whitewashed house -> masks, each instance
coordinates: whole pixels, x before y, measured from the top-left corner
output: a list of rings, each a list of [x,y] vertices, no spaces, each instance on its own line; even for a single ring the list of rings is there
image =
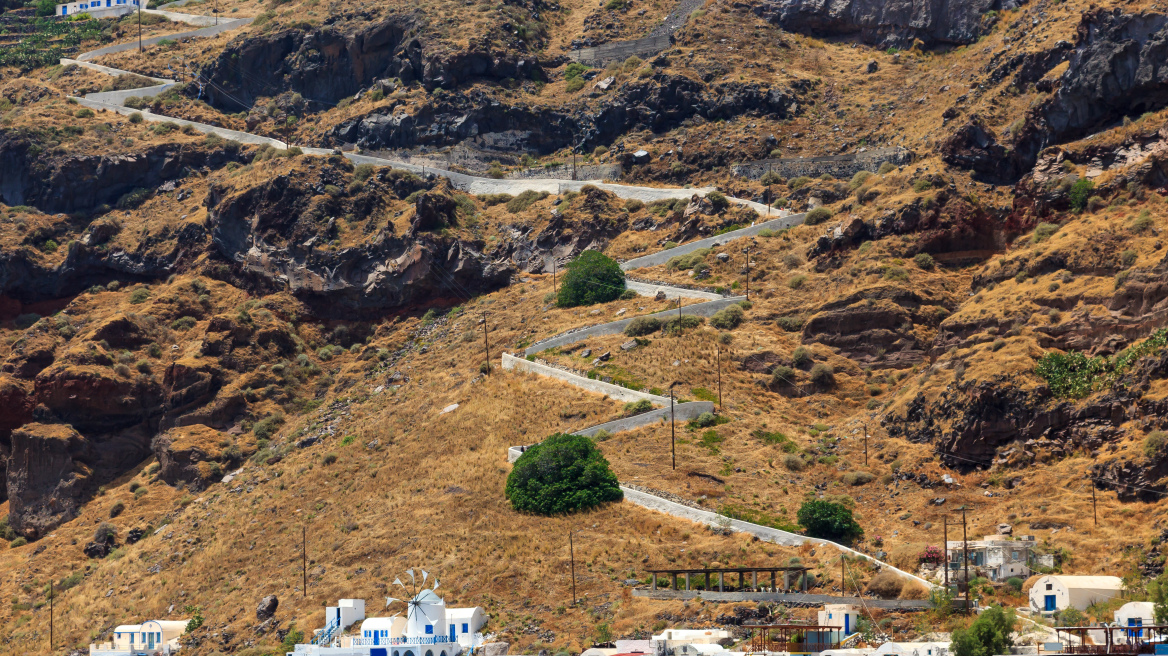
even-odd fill
[[[139,0],[80,0],[78,1],[56,5],[55,16],[70,16],[85,13],[94,18],[110,18],[130,14],[138,11]]]
[[[137,625],[120,625],[113,630],[111,642],[89,645],[90,656],[137,656],[143,654],[151,656],[159,655],[164,656],[178,651],[181,647],[179,639],[186,631],[188,620],[169,621],[165,620],[150,620]]]
[[[1039,578],[1034,584],[1029,593],[1030,607],[1033,612],[1052,614],[1067,608],[1074,608],[1081,611],[1096,602],[1105,602],[1121,595],[1123,584],[1121,578],[1110,576],[1083,576],[1047,575]]]
[[[991,535],[979,540],[971,540],[967,542],[959,540],[950,540],[947,544],[947,559],[950,572],[955,574],[963,572],[965,555],[968,552],[971,579],[975,575],[984,575],[992,581],[1004,581],[1012,577],[1028,578],[1031,572],[1029,563],[1032,557],[1032,551],[1037,543],[1031,536],[1020,536],[1016,539],[1006,535]]]
[[[447,609],[444,601],[431,589],[423,589],[407,601],[406,616],[364,618],[363,600],[342,600],[337,607],[329,607],[326,611],[327,623],[325,628],[315,631],[312,644],[299,644],[288,656],[454,656],[481,646],[483,642],[481,631],[487,620],[487,616],[481,607]],[[360,625],[355,632],[346,633],[347,628],[359,621]]]
[[[842,631],[842,636],[846,637],[856,632],[860,615],[858,607],[850,604],[825,604],[822,611],[818,611],[818,626],[836,627]]]
[[[1151,637],[1138,627],[1155,625],[1154,614],[1154,602],[1138,601],[1125,604],[1114,612],[1115,625],[1137,628],[1129,632],[1132,637],[1141,638]]]

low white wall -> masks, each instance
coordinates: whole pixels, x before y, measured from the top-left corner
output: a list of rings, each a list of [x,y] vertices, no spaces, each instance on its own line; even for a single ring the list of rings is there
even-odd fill
[[[843,545],[826,540],[814,538],[734,519],[729,519],[711,511],[700,510],[643,492],[622,486],[627,501],[646,508],[711,526],[723,526],[735,531],[749,533],[765,541],[787,546],[800,546],[807,543],[835,547],[841,551],[879,563],[885,568],[918,582],[930,589],[938,586],[920,577],[873,558]]]
[[[502,361],[502,368],[509,371],[514,370],[532,373],[558,379],[585,390],[602,394],[619,401],[626,402],[632,402],[642,400],[648,400],[658,406],[668,406],[669,402],[668,398],[629,389],[616,385],[576,375],[560,369],[539,363],[531,362],[503,352]]]
[[[692,252],[698,249],[723,245],[731,241],[745,237],[755,236],[763,230],[779,230],[789,228],[803,223],[806,214],[788,214],[767,221],[720,235],[697,240],[666,250],[629,260],[621,264],[621,269],[627,271],[639,268],[649,267],[667,263],[669,259]],[[742,203],[747,204],[747,200]]]
[[[626,288],[633,291],[641,296],[654,297],[659,291],[663,291],[669,299],[676,297],[707,300],[722,300],[725,296],[712,292],[692,290],[661,284],[636,281],[626,279]]]

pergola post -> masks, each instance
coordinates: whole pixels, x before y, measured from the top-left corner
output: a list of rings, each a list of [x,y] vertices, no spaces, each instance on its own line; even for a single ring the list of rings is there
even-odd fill
[[[651,589],[655,591],[657,588],[657,573],[652,571],[651,576]]]
[[[758,587],[758,571],[753,571],[752,574],[752,591],[757,591]]]
[[[784,582],[784,591],[785,593],[790,591],[790,584],[789,580],[790,572],[789,570],[784,570],[783,578]]]
[[[703,589],[707,591],[711,590],[712,586],[710,578],[710,573],[707,569],[703,574],[704,578],[703,585]]]
[[[684,575],[685,585],[685,590],[688,591],[691,589],[690,573],[686,572]]]
[[[776,573],[773,569],[771,572],[771,590],[773,593],[777,593],[777,586]]]
[[[802,576],[802,592],[807,592],[807,569],[803,569],[801,572]]]
[[[724,592],[724,572],[720,571],[718,572],[719,578],[719,592]]]
[[[676,572],[675,572],[673,573],[672,574],[672,590],[677,590],[678,588],[678,576]]]
[[[744,590],[744,571],[738,571],[739,579],[738,592]]]

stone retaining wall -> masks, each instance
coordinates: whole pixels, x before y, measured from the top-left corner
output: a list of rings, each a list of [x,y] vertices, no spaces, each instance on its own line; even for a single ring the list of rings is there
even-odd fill
[[[574,330],[537,342],[525,350],[524,355],[533,355],[547,349],[574,343],[588,338],[622,333],[627,325],[638,317],[631,317],[626,319]],[[703,317],[709,317],[723,308],[745,299],[742,295],[718,300],[704,302],[682,307],[682,314],[686,314]],[[649,315],[637,315],[641,316],[655,316],[666,319],[678,311],[674,309]]]
[[[573,176],[571,163],[550,167],[527,168],[507,175],[505,179],[569,179]],[[618,163],[615,164],[578,164],[576,168],[576,179],[581,180],[618,180],[622,173],[622,166]]]
[[[780,230],[802,224],[805,214],[788,214],[776,219],[760,223],[724,234],[692,241],[671,249],[640,257],[631,259],[621,263],[621,269],[625,271],[664,264],[674,257],[690,253],[698,249],[721,245],[733,240],[745,237],[756,236],[763,230]]]
[[[502,357],[502,369],[509,371],[513,370],[527,372],[558,379],[591,392],[602,394],[621,402],[633,402],[643,400],[647,400],[658,406],[668,406],[669,402],[668,398],[634,390],[577,375],[561,369],[537,362],[533,362],[504,353]]]
[[[612,61],[623,61],[633,56],[644,58],[650,57],[667,48],[671,45],[671,35],[660,35],[646,37],[634,40],[609,43],[597,46],[570,51],[567,55],[575,61],[591,66],[603,66]]]
[[[880,166],[886,162],[899,166],[906,165],[913,161],[913,153],[903,148],[885,148],[868,150],[862,153],[808,158],[789,158],[769,159],[732,166],[733,174],[751,179],[758,180],[769,170],[787,179],[800,176],[818,177],[826,173],[837,179],[848,179],[860,171],[877,172]]]

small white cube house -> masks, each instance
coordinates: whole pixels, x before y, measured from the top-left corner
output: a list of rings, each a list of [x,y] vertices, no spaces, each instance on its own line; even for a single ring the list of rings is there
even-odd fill
[[[1073,608],[1082,611],[1093,603],[1106,601],[1118,597],[1121,593],[1123,584],[1121,578],[1110,576],[1083,576],[1047,575],[1039,578],[1029,592],[1030,606],[1033,611],[1048,614],[1052,614],[1067,608]]]

